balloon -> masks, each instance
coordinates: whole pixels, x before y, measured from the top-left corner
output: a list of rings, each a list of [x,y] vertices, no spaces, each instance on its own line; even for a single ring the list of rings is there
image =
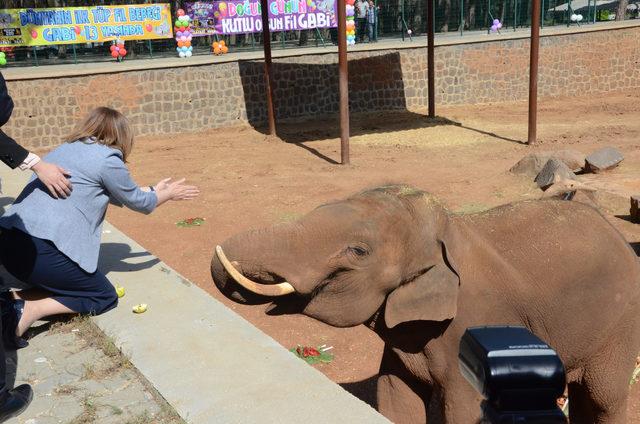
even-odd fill
[[[572,20],[570,21],[575,21],[577,20],[577,16],[576,14],[572,14],[570,18]]]
[[[117,47],[114,49],[114,51],[119,52],[120,51],[120,47],[119,46],[115,46]]]
[[[181,21],[177,20],[174,22],[174,26],[177,27],[181,27]]]
[[[188,36],[187,37],[187,41],[191,41],[193,37],[190,35]]]
[[[500,29],[502,28],[502,23],[498,23],[497,28]]]
[[[110,51],[113,52],[116,48],[116,46],[115,45],[111,45],[110,47]]]
[[[222,46],[222,48],[221,49],[223,54],[229,53],[228,52],[229,50],[227,46]]]
[[[498,19],[494,19],[493,21],[493,25],[496,26],[498,26],[496,25],[500,22],[499,21]]]
[[[191,47],[191,43],[192,42],[188,41],[183,42],[185,43],[185,46],[190,47]]]
[[[183,32],[179,30],[177,31],[176,32],[176,37],[180,38],[179,37],[183,36]]]
[[[122,48],[126,48],[125,47],[124,43],[118,43],[117,46],[118,47],[122,49]]]
[[[185,42],[187,39],[187,37],[183,35],[183,36],[180,37],[180,41]]]
[[[579,14],[577,16],[577,20],[578,22],[583,20],[583,15]]]
[[[214,50],[219,48],[219,46],[220,46],[218,42],[213,42],[212,46]]]
[[[180,41],[177,42],[178,47],[180,47],[180,48],[184,46],[184,42]]]
[[[193,49],[193,47],[191,46],[186,47],[188,48],[188,51],[192,51]]]
[[[118,52],[114,50],[114,51],[111,52],[111,56],[114,58],[116,58],[120,55],[119,54]]]
[[[80,26],[75,26],[74,30],[77,35],[80,35],[81,31],[81,30]]]
[[[187,56],[186,55],[185,53],[181,51],[180,53],[179,51],[179,57],[183,58]]]
[[[407,30],[408,35],[411,35],[412,34],[412,30],[410,29]]]
[[[215,55],[219,55],[221,53],[221,49],[219,47],[215,47],[217,48],[214,48],[214,53]]]
[[[148,32],[152,32],[153,28],[152,24],[147,24],[145,27],[146,31]]]
[[[180,47],[176,47],[177,52],[179,53],[181,50],[181,48]]]
[[[185,13],[183,9],[178,9],[177,11],[177,15],[179,16],[183,16]]]
[[[32,39],[36,39],[38,36],[38,34],[36,30],[32,30],[31,33],[31,37]]]
[[[7,62],[6,58],[2,57],[0,57],[0,66],[4,66],[8,63]]]
[[[494,23],[494,25],[492,25],[490,29],[492,31],[490,32],[495,32],[497,31],[497,27]]]
[[[225,41],[223,40],[220,41],[220,46],[222,47],[226,45]]]
[[[119,52],[120,56],[124,56],[122,57],[126,56],[127,52],[127,50],[123,48],[122,50],[121,48]]]
[[[6,56],[4,52],[0,51],[0,58],[5,58]]]
[[[185,54],[186,57],[190,57],[192,56],[192,52],[191,51],[187,51]]]

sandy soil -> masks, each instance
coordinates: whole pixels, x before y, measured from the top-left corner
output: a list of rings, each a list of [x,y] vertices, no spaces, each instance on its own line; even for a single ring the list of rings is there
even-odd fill
[[[196,201],[166,205],[146,218],[116,207],[109,211],[108,220],[181,273],[288,348],[298,344],[334,346],[335,360],[318,368],[330,378],[367,401],[374,402],[374,380],[383,347],[380,340],[365,328],[336,329],[302,316],[274,317],[263,315],[264,307],[250,307],[234,304],[221,297],[210,280],[209,265],[214,246],[235,233],[297,218],[320,204],[346,196],[366,187],[392,182],[408,183],[437,194],[451,209],[470,212],[513,201],[539,197],[542,193],[529,178],[512,174],[507,170],[526,154],[537,151],[571,148],[587,153],[604,146],[615,146],[625,154],[625,161],[616,169],[597,177],[597,184],[624,196],[640,192],[638,173],[640,162],[640,94],[616,93],[600,97],[542,100],[539,115],[539,146],[525,146],[527,120],[526,103],[516,103],[440,108],[437,113],[443,118],[432,124],[420,114],[404,112],[352,117],[351,165],[341,167],[337,120],[309,121],[280,125],[280,136],[285,142],[269,139],[260,132],[248,127],[227,128],[204,133],[140,139],[131,160],[131,169],[139,184],[152,184],[164,177],[184,177],[201,188],[203,194]],[[612,220],[631,242],[640,242],[640,226],[612,216]],[[631,422],[640,422],[640,383],[632,388]],[[202,227],[178,228],[176,222],[189,217],[203,217],[207,221]],[[611,208],[619,215],[628,214],[628,199],[611,197]]]

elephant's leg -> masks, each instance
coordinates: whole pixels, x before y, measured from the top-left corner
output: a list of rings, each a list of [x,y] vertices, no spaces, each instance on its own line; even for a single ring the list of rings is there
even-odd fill
[[[424,397],[425,393],[419,394],[398,376],[391,374],[387,374],[378,376],[377,389],[378,411],[395,424],[415,424],[427,422],[427,415],[426,404]]]
[[[607,352],[592,360],[589,364],[585,366],[581,380],[569,384],[569,410],[571,423],[616,424],[626,423],[627,401],[630,377],[633,371],[637,350],[635,344],[616,340],[608,345]]]
[[[464,378],[456,368],[448,373],[442,389],[442,404],[443,412],[446,424],[474,424],[480,422],[482,415],[481,407],[482,397]]]
[[[431,394],[431,387],[417,382],[414,377],[407,370],[392,350],[385,348],[377,382],[377,393],[378,411],[395,424],[414,424],[427,422],[427,407],[429,403]]]

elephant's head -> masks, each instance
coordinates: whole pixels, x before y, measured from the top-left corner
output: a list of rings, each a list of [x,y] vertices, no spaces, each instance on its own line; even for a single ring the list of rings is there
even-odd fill
[[[300,301],[302,313],[338,327],[354,326],[366,322],[384,305],[384,317],[387,328],[392,328],[400,323],[419,320],[442,321],[453,318],[456,312],[459,283],[455,253],[457,242],[448,213],[428,194],[410,187],[393,185],[367,190],[342,201],[321,206],[297,221],[262,230],[247,232],[232,237],[216,248],[211,267],[213,281],[227,297],[242,303],[265,303],[278,295],[278,303]]]

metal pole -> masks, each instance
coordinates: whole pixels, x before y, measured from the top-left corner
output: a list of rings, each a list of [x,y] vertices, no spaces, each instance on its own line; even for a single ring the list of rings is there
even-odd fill
[[[401,35],[402,41],[406,41],[405,40],[404,32],[406,27],[405,21],[404,10],[404,0],[401,0],[401,17],[402,21],[401,30]]]
[[[460,0],[460,33],[461,37],[463,35],[464,21],[464,0]]]
[[[346,7],[345,0],[338,0],[338,30],[339,70],[339,94],[340,102],[339,106],[340,114],[341,159],[341,164],[346,165],[350,163],[349,146],[349,135],[350,131],[349,124],[349,107],[348,84],[348,62],[347,53],[346,30]]]
[[[74,60],[74,64],[75,64],[79,63],[77,61],[77,57],[76,48],[75,44],[72,44],[73,56]]]
[[[517,14],[518,4],[518,0],[514,0],[514,31],[516,31],[517,23]]]
[[[33,45],[32,49],[34,57],[35,62],[35,66],[39,66],[38,60],[36,47],[34,46]]]
[[[435,81],[434,38],[434,0],[427,0],[427,40],[428,44],[427,48],[428,60],[428,71],[427,75],[428,79],[428,116],[431,118],[435,118]]]
[[[529,93],[529,108],[528,115],[529,119],[528,126],[528,144],[533,144],[536,142],[537,118],[537,96],[538,74],[539,45],[540,17],[540,13],[541,9],[540,0],[532,0],[532,13],[530,51],[530,70]]]
[[[540,21],[541,28],[544,28],[545,10],[545,4],[544,0],[541,0],[542,5],[541,10],[541,23]]]
[[[269,25],[268,8],[268,0],[261,0],[261,15],[263,27],[262,34],[263,32],[264,60],[265,58],[264,68],[267,102],[267,106],[269,130],[269,135],[276,135],[276,128],[274,108],[273,100],[272,81],[273,81],[271,67],[272,62]]]

